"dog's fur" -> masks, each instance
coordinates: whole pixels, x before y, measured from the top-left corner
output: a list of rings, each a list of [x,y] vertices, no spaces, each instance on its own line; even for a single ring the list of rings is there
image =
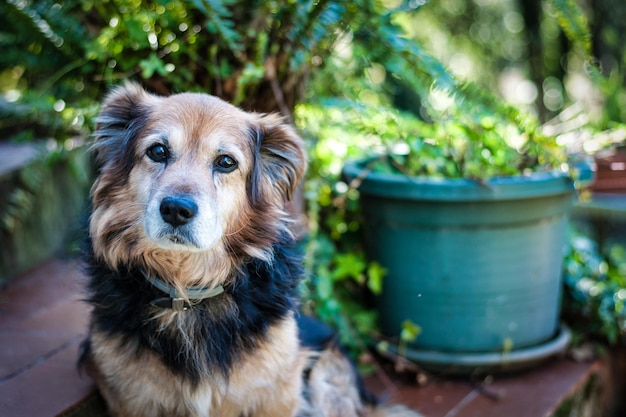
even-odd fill
[[[302,272],[299,258],[294,254],[285,203],[304,174],[306,163],[303,143],[294,130],[276,116],[247,113],[210,95],[185,93],[162,98],[148,93],[133,83],[115,89],[106,99],[97,121],[94,145],[98,172],[92,191],[92,209],[85,263],[90,277],[88,300],[92,307],[90,330],[81,361],[98,385],[114,417],[200,416],[229,417],[354,416],[413,415],[407,410],[380,407],[363,389],[353,367],[333,341],[332,333],[297,313],[297,287]],[[150,304],[165,295],[143,275],[160,278],[185,298],[186,312]],[[212,288],[224,286],[224,293],[199,302],[185,296],[191,287]]]

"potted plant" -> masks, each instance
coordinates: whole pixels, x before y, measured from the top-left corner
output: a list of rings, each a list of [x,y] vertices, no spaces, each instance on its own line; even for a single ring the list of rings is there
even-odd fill
[[[366,250],[370,258],[380,263],[387,271],[377,303],[381,331],[388,336],[413,335],[415,340],[404,340],[401,353],[426,367],[445,369],[450,372],[466,372],[477,368],[508,369],[532,364],[563,349],[570,334],[559,325],[562,256],[565,247],[568,212],[574,201],[575,189],[570,173],[564,171],[565,155],[554,139],[543,135],[540,128],[514,110],[502,106],[495,112],[484,109],[468,113],[462,104],[452,106],[433,123],[395,112],[388,112],[379,155],[347,163],[342,172],[359,191]],[[351,120],[352,125],[368,136],[374,136],[366,114]]]
[[[375,75],[381,72],[394,81],[391,89],[413,92],[412,102],[401,106],[419,117],[389,109],[397,101],[381,99],[371,105],[331,101],[322,126],[314,130],[358,137],[370,156],[345,165],[343,173],[351,187],[339,184],[322,188],[313,208],[324,214],[330,205],[339,208],[314,226],[329,229],[329,239],[319,240],[316,254],[327,255],[334,249],[340,251],[345,240],[353,240],[354,222],[344,215],[349,212],[355,189],[359,194],[363,217],[360,224],[368,256],[367,261],[358,256],[358,244],[346,247],[350,253],[330,255],[331,267],[316,268],[323,293],[348,294],[341,302],[349,307],[355,284],[366,284],[377,293],[378,328],[388,336],[400,339],[398,351],[426,366],[466,371],[481,367],[510,369],[534,363],[565,348],[570,334],[558,322],[561,291],[561,266],[568,212],[574,200],[575,190],[564,153],[554,137],[547,136],[535,120],[504,104],[470,83],[461,83],[405,33],[384,25],[385,31],[379,42],[382,48],[370,47],[366,55],[379,64],[371,69]],[[570,38],[584,32],[584,17],[570,4],[559,3],[555,9],[560,23]],[[336,160],[350,153],[350,145],[314,148],[325,153],[330,151]],[[373,331],[367,322],[372,316],[349,313],[357,330]],[[380,285],[380,267],[372,278],[367,262],[382,266],[387,272]],[[336,305],[319,303],[329,311],[337,311]],[[418,241],[408,241],[410,234],[416,234]]]

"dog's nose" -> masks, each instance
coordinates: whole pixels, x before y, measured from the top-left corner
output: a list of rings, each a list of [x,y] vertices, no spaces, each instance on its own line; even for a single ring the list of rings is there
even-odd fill
[[[175,227],[183,225],[191,221],[198,211],[198,207],[194,200],[186,196],[175,196],[173,197],[165,197],[162,201],[160,207],[160,212],[164,221]]]

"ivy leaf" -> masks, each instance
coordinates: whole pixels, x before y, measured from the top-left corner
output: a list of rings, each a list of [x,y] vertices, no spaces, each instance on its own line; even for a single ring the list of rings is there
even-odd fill
[[[135,42],[142,45],[148,43],[147,34],[143,28],[144,24],[138,17],[132,17],[124,19],[124,26],[126,27],[130,39]]]
[[[322,266],[316,270],[318,277],[316,284],[316,289],[318,294],[321,299],[331,299],[333,296],[333,282],[329,272],[327,268]]]
[[[162,60],[155,53],[151,53],[148,59],[140,60],[139,65],[142,70],[142,76],[144,79],[148,79],[152,77],[155,72],[162,76],[166,76],[168,72]]]
[[[370,290],[373,294],[378,295],[381,293],[382,289],[383,279],[387,272],[388,271],[377,262],[372,262],[369,266],[367,272],[368,282],[367,280],[367,285]]]
[[[405,320],[402,324],[402,329],[400,334],[400,338],[402,342],[413,342],[418,337],[422,330],[422,328],[418,325],[409,320]]]
[[[359,254],[349,253],[344,254],[338,254],[335,258],[336,267],[333,273],[333,278],[337,281],[347,278],[352,278],[363,284],[364,278],[363,274],[367,266],[365,261],[363,260],[363,256],[359,256]]]

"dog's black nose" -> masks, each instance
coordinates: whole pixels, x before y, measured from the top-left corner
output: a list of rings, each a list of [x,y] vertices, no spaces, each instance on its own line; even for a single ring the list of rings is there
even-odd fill
[[[198,208],[197,204],[190,198],[186,196],[175,196],[173,197],[165,197],[162,201],[160,207],[160,212],[164,221],[175,227],[183,225],[191,221],[196,214],[197,214]]]

